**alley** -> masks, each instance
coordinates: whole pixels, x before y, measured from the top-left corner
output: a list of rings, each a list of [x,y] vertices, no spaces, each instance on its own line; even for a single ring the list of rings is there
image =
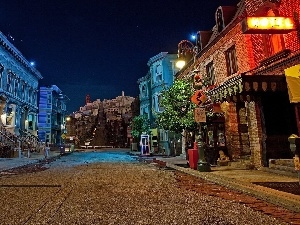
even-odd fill
[[[286,224],[276,219],[254,210],[231,199],[224,199],[217,196],[211,196],[207,193],[196,192],[182,186],[178,181],[178,174],[171,170],[159,168],[151,164],[141,163],[124,153],[78,153],[58,159],[45,165],[39,172],[31,173],[9,173],[0,177],[0,194],[1,198],[0,205],[0,212],[1,224],[266,224]]]

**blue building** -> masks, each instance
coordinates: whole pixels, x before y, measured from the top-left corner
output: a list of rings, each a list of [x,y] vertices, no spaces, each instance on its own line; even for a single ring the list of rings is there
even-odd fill
[[[37,136],[37,115],[38,111],[37,102],[38,84],[39,80],[43,78],[39,71],[36,70],[31,64],[12,43],[9,42],[5,35],[0,32],[0,112],[1,120],[0,125],[3,133],[3,129],[13,135],[17,136],[25,132],[31,134],[29,135]]]
[[[147,64],[149,68],[147,75],[139,79],[138,80],[139,87],[140,93],[139,97],[140,101],[140,115],[147,115],[151,125],[151,134],[150,138],[151,144],[151,152],[161,152],[170,155],[169,139],[168,135],[168,131],[162,129],[158,129],[155,123],[155,114],[163,111],[163,109],[160,105],[161,97],[161,93],[164,88],[168,88],[172,85],[174,81],[174,77],[178,70],[175,65],[177,58],[177,54],[170,54],[167,52],[162,52],[149,59]]]
[[[59,144],[63,143],[63,139],[65,138],[64,134],[66,130],[65,128],[66,124],[66,112],[67,114],[66,106],[66,102],[69,100],[67,96],[63,94],[61,90],[55,85],[52,85],[48,87],[40,87],[40,98],[39,102],[38,127],[39,128],[38,133],[39,140],[52,144]]]

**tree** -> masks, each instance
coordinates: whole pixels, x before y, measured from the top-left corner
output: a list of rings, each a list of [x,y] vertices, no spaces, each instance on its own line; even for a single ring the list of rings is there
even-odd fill
[[[156,122],[158,126],[166,130],[173,131],[177,133],[181,133],[183,129],[188,130],[194,130],[197,126],[194,120],[194,112],[195,104],[192,103],[190,99],[194,92],[192,85],[192,82],[186,79],[182,79],[178,80],[175,80],[174,84],[168,89],[164,89],[162,92],[162,98],[159,104],[164,109],[161,113],[156,113]]]
[[[131,126],[132,130],[131,129],[131,134],[135,139],[139,139],[141,135],[142,134],[144,133],[149,134],[150,122],[147,116],[148,115],[138,115],[140,116],[135,116],[132,120]]]

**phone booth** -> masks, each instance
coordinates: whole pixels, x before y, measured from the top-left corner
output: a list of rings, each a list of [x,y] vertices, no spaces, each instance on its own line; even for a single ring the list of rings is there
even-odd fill
[[[149,135],[148,135],[142,134],[144,135],[141,135],[140,145],[141,149],[141,155],[149,155],[150,153],[150,148]]]

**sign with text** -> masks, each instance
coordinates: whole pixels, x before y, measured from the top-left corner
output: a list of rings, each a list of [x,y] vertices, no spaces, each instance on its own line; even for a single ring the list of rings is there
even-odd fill
[[[242,22],[242,27],[243,33],[252,34],[273,34],[288,33],[291,31],[296,30],[296,25],[294,19],[291,17],[280,17],[271,16],[267,17],[246,17]]]
[[[194,111],[194,116],[195,122],[206,122],[206,118],[205,107],[197,107],[199,108],[195,108]]]

